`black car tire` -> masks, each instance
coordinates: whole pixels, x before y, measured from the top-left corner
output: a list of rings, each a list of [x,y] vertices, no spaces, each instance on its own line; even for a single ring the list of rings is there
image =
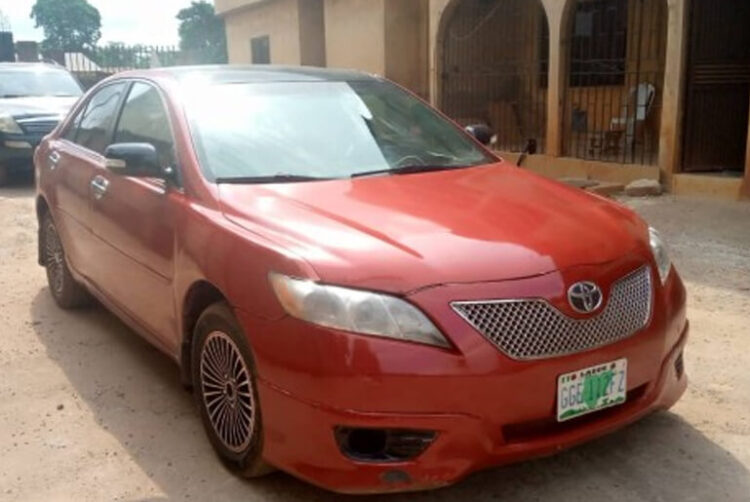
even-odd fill
[[[90,303],[91,297],[84,287],[74,279],[70,271],[62,244],[53,221],[49,214],[45,214],[41,220],[41,230],[40,235],[43,258],[50,291],[57,305],[64,309],[73,309],[85,306]]]
[[[0,165],[0,187],[6,186],[9,176],[8,170],[6,166]]]
[[[222,301],[206,309],[198,319],[194,332],[191,357],[191,370],[195,401],[207,435],[218,456],[229,470],[238,475],[247,478],[261,477],[275,470],[262,459],[263,443],[263,429],[256,383],[257,379],[254,359],[243,332],[229,306]],[[212,360],[212,352],[216,353],[214,349],[222,350],[221,356]]]

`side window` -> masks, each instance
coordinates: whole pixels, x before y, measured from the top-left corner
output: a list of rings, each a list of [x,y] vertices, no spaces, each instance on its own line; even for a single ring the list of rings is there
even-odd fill
[[[81,119],[75,142],[89,149],[102,154],[109,143],[109,133],[116,117],[119,102],[126,87],[126,83],[116,83],[105,87],[100,90],[91,98]]]
[[[85,110],[85,106],[79,109],[75,117],[71,121],[68,125],[66,130],[63,132],[62,136],[63,138],[72,142],[75,142],[78,131],[83,113]]]
[[[150,143],[156,148],[162,167],[174,166],[175,162],[174,145],[169,120],[159,93],[152,85],[136,82],[132,87],[123,108],[115,133],[114,143]]]

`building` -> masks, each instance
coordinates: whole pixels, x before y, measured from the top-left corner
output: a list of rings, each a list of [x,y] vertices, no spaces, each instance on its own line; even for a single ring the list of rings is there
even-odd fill
[[[702,194],[734,199],[750,192],[750,29],[750,3],[745,0],[445,0],[216,0],[216,10],[226,21],[230,63],[295,64],[355,68],[383,75],[421,94],[461,124],[487,122],[497,133],[497,148],[511,160],[534,139],[539,154],[528,157],[527,167],[551,176],[587,177],[624,183],[639,178],[660,179],[677,194]]]

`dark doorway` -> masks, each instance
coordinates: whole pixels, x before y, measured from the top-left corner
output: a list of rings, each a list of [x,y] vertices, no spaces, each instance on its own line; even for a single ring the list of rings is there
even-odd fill
[[[687,172],[743,172],[745,162],[750,96],[750,1],[740,1],[690,0],[690,23],[683,153],[683,170]]]

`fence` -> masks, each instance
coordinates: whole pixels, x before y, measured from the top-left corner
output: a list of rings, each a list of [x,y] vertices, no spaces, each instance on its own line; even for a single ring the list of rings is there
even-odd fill
[[[146,46],[142,45],[128,46],[116,44],[73,52],[59,51],[43,51],[44,59],[51,60],[65,67],[75,75],[85,88],[89,88],[110,75],[124,71],[184,65],[222,63],[227,62],[225,57],[210,54],[200,51],[185,51],[175,47],[161,46]]]

